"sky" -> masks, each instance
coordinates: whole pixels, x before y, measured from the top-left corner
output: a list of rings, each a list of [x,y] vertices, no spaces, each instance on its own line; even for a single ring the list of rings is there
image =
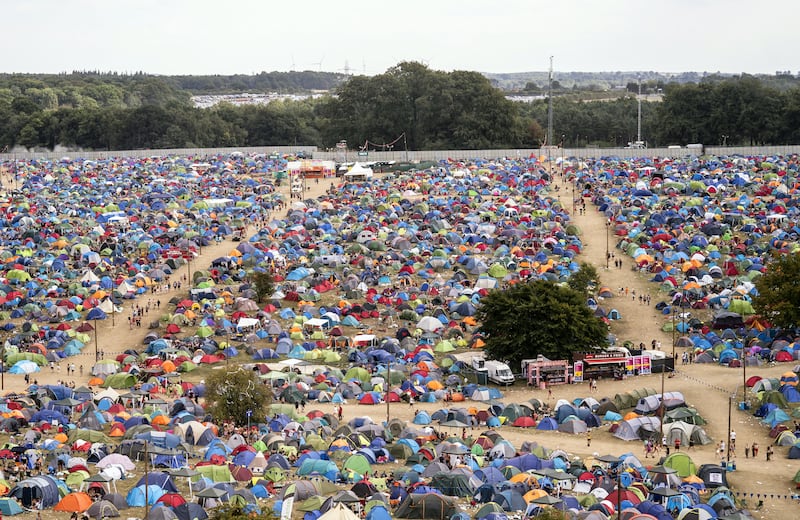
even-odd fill
[[[500,73],[548,70],[551,55],[554,71],[621,71],[757,73],[773,74],[779,70],[800,71],[796,57],[800,44],[800,32],[793,23],[797,12],[796,0],[553,0],[401,0],[397,1],[321,0],[2,0],[2,73],[52,73],[87,70],[165,74],[250,74],[266,71],[314,70],[378,74],[402,61],[419,61],[438,71],[465,70]]]

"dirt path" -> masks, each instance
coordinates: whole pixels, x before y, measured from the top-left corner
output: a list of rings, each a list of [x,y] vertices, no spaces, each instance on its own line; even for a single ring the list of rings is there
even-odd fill
[[[89,372],[95,361],[95,350],[104,354],[104,359],[111,359],[128,349],[142,349],[144,336],[149,332],[148,325],[164,314],[174,312],[175,307],[167,303],[175,296],[187,298],[190,287],[183,281],[181,289],[172,289],[151,294],[143,294],[132,300],[124,300],[121,312],[107,319],[96,322],[97,331],[89,333],[90,339],[80,355],[67,358],[52,368],[43,367],[41,372],[31,375],[39,384],[55,384],[59,381],[73,381],[78,385],[85,384],[89,377]],[[170,277],[173,282],[185,276],[191,280],[190,266],[192,272],[208,269],[213,260],[221,256],[227,256],[239,243],[228,239],[218,243],[214,242],[199,249],[197,257],[192,260],[191,265],[185,263]],[[9,391],[23,391],[26,387],[23,375],[14,375],[6,373],[4,377],[4,390]],[[306,198],[314,198],[323,194],[331,184],[330,180],[318,183],[308,182]],[[130,327],[128,321],[135,305],[145,307],[150,303],[150,310],[141,317],[141,327]],[[290,202],[288,182],[277,190]],[[67,374],[67,368],[70,363],[75,363],[76,373],[73,375]],[[248,239],[257,231],[252,225],[247,228]],[[80,326],[80,322],[70,323],[74,327]],[[283,218],[286,213],[272,216]],[[79,371],[83,367],[83,378]],[[159,308],[155,302],[162,302]]]
[[[786,458],[787,448],[776,447],[774,459],[767,464],[764,453],[773,440],[768,437],[768,429],[749,413],[739,411],[736,406],[741,399],[743,371],[713,364],[682,365],[680,360],[676,363],[677,377],[665,379],[665,391],[681,391],[689,405],[697,408],[708,423],[704,428],[715,442],[697,449],[691,454],[698,466],[703,463],[720,463],[715,451],[716,443],[728,436],[729,396],[736,394],[731,413],[731,429],[737,433],[737,471],[729,472],[729,482],[740,491],[791,494],[794,490],[791,481],[798,467]],[[655,304],[668,298],[668,294],[659,292],[656,284],[648,282],[650,276],[634,270],[634,261],[615,248],[617,240],[609,231],[608,238],[609,249],[624,263],[622,269],[614,269],[613,258],[606,270],[606,218],[586,199],[586,214],[573,216],[581,229],[584,248],[581,260],[590,262],[597,268],[602,284],[611,288],[616,296],[607,302],[607,308],[617,308],[622,316],[622,321],[612,323],[612,330],[618,338],[618,345],[628,339],[637,345],[642,342],[650,349],[652,339],[660,340],[664,351],[670,356],[672,349],[672,334],[661,331],[661,326],[672,316],[665,316],[654,309]],[[796,503],[789,500],[766,500],[764,509],[754,514],[763,518],[777,518],[792,511],[796,514]],[[777,377],[792,367],[766,366],[757,368],[749,367],[747,376]],[[661,375],[634,378],[636,387],[649,387],[660,391]],[[622,382],[603,382],[599,394],[613,397],[620,387],[631,386]],[[758,442],[761,448],[758,460],[744,458],[744,445]],[[649,294],[652,299],[650,305],[639,304],[639,294]],[[628,288],[630,297],[619,296],[619,287]],[[748,497],[748,502],[753,506],[758,499]],[[678,348],[679,359],[684,350]]]

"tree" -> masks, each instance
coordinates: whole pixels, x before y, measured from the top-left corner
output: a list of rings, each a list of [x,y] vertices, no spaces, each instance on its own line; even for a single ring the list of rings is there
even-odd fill
[[[793,328],[800,325],[800,254],[786,254],[779,257],[769,264],[764,275],[757,279],[755,283],[758,294],[753,299],[752,303],[756,313],[771,321],[774,325],[785,328]]]
[[[272,295],[274,291],[274,280],[272,274],[268,272],[255,272],[252,276],[254,287],[257,297],[257,302],[260,303],[266,298]]]
[[[248,411],[252,422],[260,422],[266,415],[267,409],[272,399],[271,390],[258,379],[255,372],[239,367],[235,369],[215,371],[207,380],[206,389],[206,410],[218,424],[226,420],[232,420],[239,425],[244,425],[248,423]]]
[[[579,266],[579,270],[571,275],[567,283],[570,288],[584,295],[584,297],[588,297],[591,289],[598,283],[598,276],[596,268],[592,265],[583,261]]]
[[[579,292],[549,281],[539,280],[515,285],[508,289],[491,291],[482,301],[476,316],[482,322],[481,330],[485,335],[485,351],[490,358],[502,360],[517,366],[522,359],[536,358],[539,354],[552,359],[571,359],[571,352],[588,350],[597,347],[606,347],[608,328],[599,318],[595,317],[586,304],[585,297]]]

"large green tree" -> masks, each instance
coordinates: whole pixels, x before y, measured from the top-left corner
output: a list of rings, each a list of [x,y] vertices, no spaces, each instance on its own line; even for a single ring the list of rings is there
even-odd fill
[[[768,266],[765,274],[756,280],[755,284],[758,294],[753,299],[754,310],[773,324],[780,327],[789,328],[800,326],[800,254],[785,254],[775,259]]]
[[[571,359],[571,353],[607,346],[608,327],[592,314],[582,293],[549,281],[538,280],[533,282],[517,284],[506,290],[494,290],[484,297],[477,313],[486,342],[485,350],[489,358],[503,360],[517,367],[521,360],[533,358],[540,354],[551,359]]]
[[[251,423],[262,421],[266,415],[267,409],[273,398],[270,389],[259,380],[254,372],[238,367],[234,369],[216,371],[207,379],[206,388],[206,410],[218,424],[226,420],[233,420],[236,424],[243,425],[248,423],[248,412],[252,413],[249,418]]]
[[[598,274],[596,268],[592,265],[586,262],[582,262],[577,272],[573,273],[570,277],[567,283],[570,288],[588,297],[593,288],[599,283]]]

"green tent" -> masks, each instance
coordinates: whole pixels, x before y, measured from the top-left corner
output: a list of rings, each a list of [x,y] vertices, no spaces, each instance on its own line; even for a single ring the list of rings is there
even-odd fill
[[[488,269],[487,274],[490,276],[497,279],[503,278],[508,275],[508,270],[502,265],[498,263],[495,263]]]
[[[6,277],[10,280],[16,280],[22,282],[29,281],[31,278],[29,274],[25,271],[18,269],[11,269],[6,273]]]
[[[86,471],[82,470],[78,470],[70,473],[66,478],[65,482],[69,488],[74,489],[80,488],[82,483],[91,475]]]
[[[737,313],[743,316],[755,314],[755,312],[752,306],[751,302],[743,299],[734,299],[729,302],[728,311]]]
[[[763,393],[760,400],[761,404],[772,403],[777,405],[781,408],[788,408],[789,406],[788,402],[784,394],[777,390],[770,390]]]
[[[194,469],[200,474],[193,478],[194,482],[198,480],[202,477],[208,478],[213,482],[235,482],[232,476],[228,465],[208,465],[206,466],[198,466]]]
[[[211,336],[215,333],[214,332],[212,328],[208,326],[202,326],[197,329],[196,334],[198,337],[202,338],[206,338]]]
[[[680,478],[685,478],[692,475],[696,475],[697,471],[697,467],[690,457],[686,453],[680,452],[676,452],[667,457],[664,461],[662,465],[675,470]]]
[[[430,486],[441,491],[443,495],[458,497],[471,497],[475,491],[470,484],[468,476],[463,474],[457,473],[440,472],[431,477]]]
[[[353,367],[346,372],[344,379],[348,381],[354,379],[361,381],[362,383],[370,381],[370,374],[365,368],[359,367]]]
[[[456,350],[452,343],[448,340],[442,340],[434,347],[434,351],[440,353],[447,353]]]
[[[360,454],[354,454],[349,457],[345,462],[343,466],[343,470],[347,469],[355,472],[361,475],[365,475],[369,472],[371,472],[371,466],[368,460],[364,455]]]
[[[305,500],[298,505],[297,508],[300,511],[307,512],[318,511],[322,506],[327,499],[327,497],[316,495]]]
[[[406,444],[395,444],[389,447],[389,453],[396,459],[406,459],[412,455],[413,455],[413,449]]]
[[[707,423],[696,409],[685,407],[679,407],[666,412],[665,417],[665,424],[670,422],[681,421],[695,425],[705,425]]]
[[[269,413],[268,415],[272,416],[282,414],[284,414],[294,420],[302,419],[304,420],[308,419],[304,416],[298,415],[295,410],[295,407],[291,404],[274,403],[269,405]]]
[[[395,511],[394,516],[398,518],[445,520],[450,518],[459,511],[457,505],[451,498],[435,493],[415,494],[408,494]]]
[[[119,373],[107,376],[102,386],[106,388],[125,389],[133,387],[137,382],[135,375],[124,373]]]
[[[33,362],[40,366],[46,366],[48,363],[46,358],[42,354],[38,354],[30,352],[21,352],[7,355],[5,362],[6,365],[12,365],[19,361],[24,360],[34,361]]]
[[[269,468],[264,471],[263,476],[264,479],[273,482],[281,482],[286,479],[286,474],[280,467],[274,466]]]
[[[68,435],[68,442],[71,444],[78,440],[81,440],[94,443],[109,443],[111,439],[101,431],[98,431],[86,429],[76,429],[70,431]]]
[[[489,502],[484,504],[473,514],[473,518],[483,518],[487,516],[491,513],[497,513],[506,516],[502,506],[501,506],[495,502]]]

